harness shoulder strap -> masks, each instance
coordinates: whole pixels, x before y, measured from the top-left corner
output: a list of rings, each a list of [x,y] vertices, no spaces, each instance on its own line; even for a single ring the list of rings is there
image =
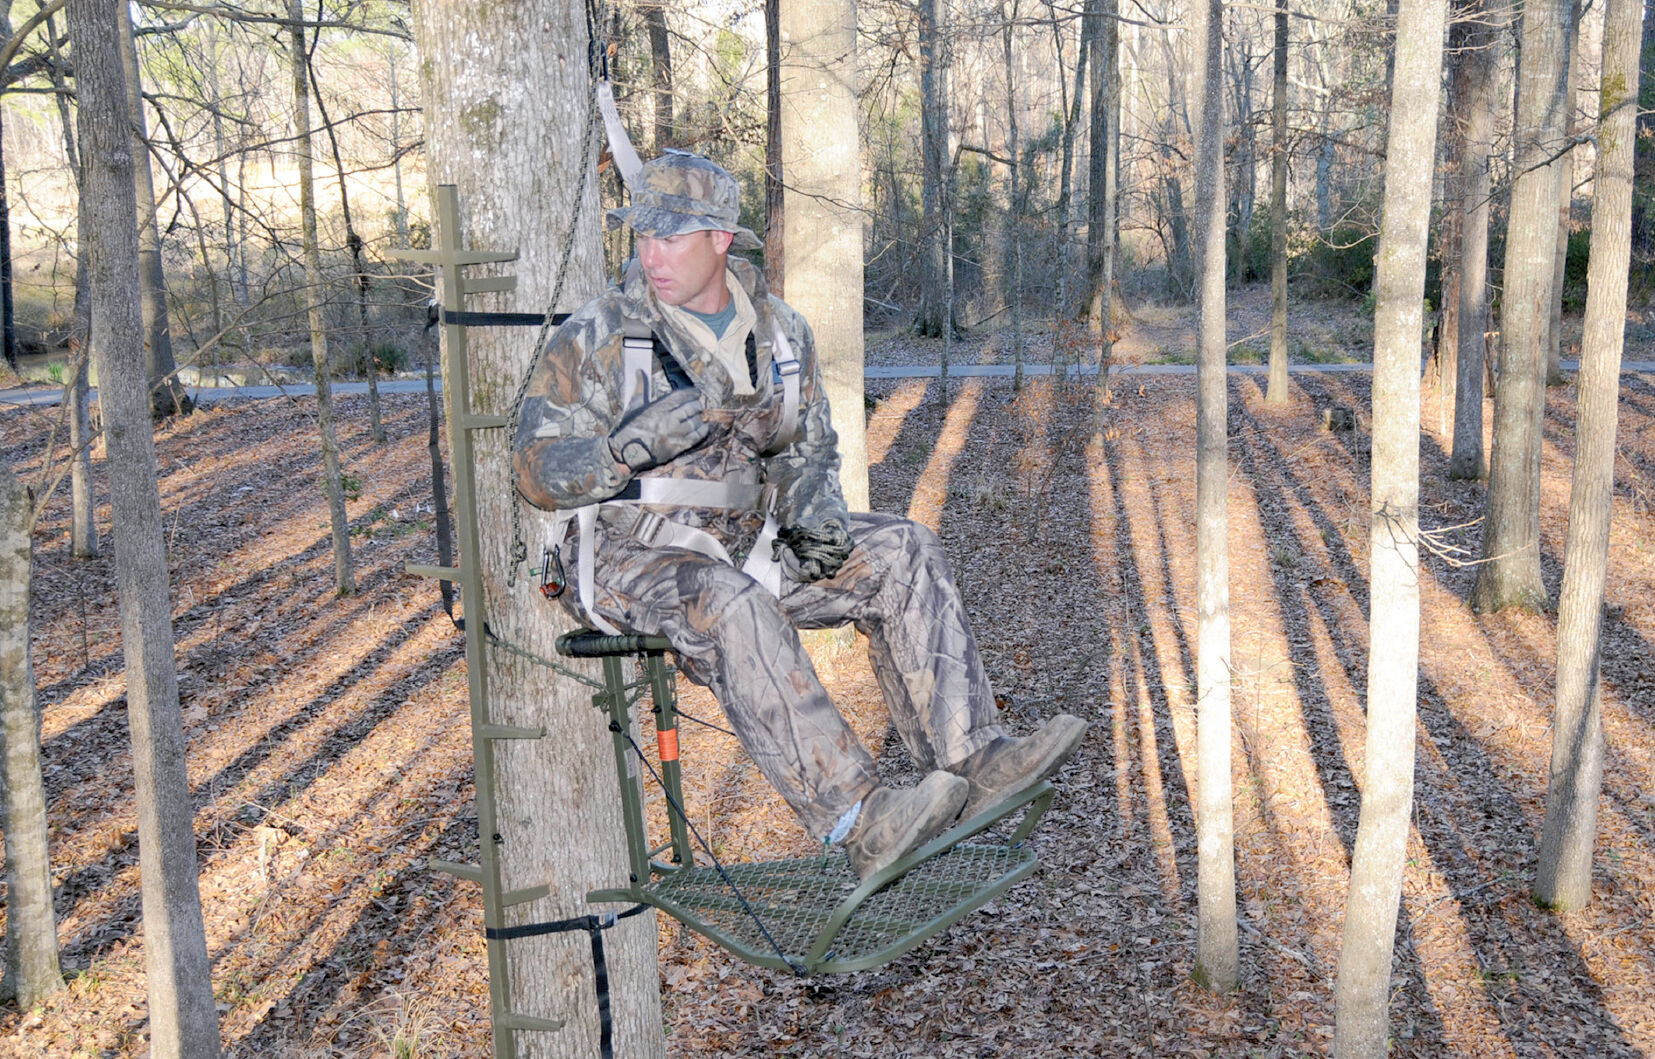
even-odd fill
[[[622,407],[632,404],[633,397],[640,395],[639,388],[641,383],[642,388],[641,397],[646,402],[652,399],[651,389],[652,367],[655,351],[655,335],[646,322],[625,317],[623,321],[622,358],[623,370]]]
[[[801,394],[800,376],[802,371],[801,363],[779,322],[773,322],[772,371],[775,383],[781,384],[783,401],[782,420],[773,441],[762,453],[766,456],[775,455],[796,440]]]

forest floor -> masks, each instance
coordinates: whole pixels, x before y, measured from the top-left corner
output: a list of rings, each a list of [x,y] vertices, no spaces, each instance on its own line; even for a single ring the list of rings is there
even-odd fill
[[[1259,377],[1231,379],[1230,513],[1235,829],[1242,977],[1235,992],[1214,997],[1190,982],[1195,942],[1194,377],[1122,378],[1102,442],[1090,441],[1091,389],[958,380],[943,400],[933,379],[871,383],[868,442],[874,506],[934,525],[948,548],[1009,727],[1022,732],[1062,709],[1093,721],[1033,842],[1042,862],[1035,875],[936,939],[878,970],[814,981],[747,966],[662,916],[658,922],[665,1022],[671,1056],[1303,1056],[1329,1051],[1342,915],[1363,777],[1368,531],[1368,378],[1296,374],[1291,404],[1267,409]],[[360,592],[337,599],[309,400],[221,404],[161,428],[158,451],[206,920],[227,1056],[390,1056],[399,1035],[425,1056],[488,1055],[487,986],[478,888],[426,870],[427,858],[476,859],[463,649],[432,584],[403,574],[405,561],[434,561],[424,400],[386,399],[389,445],[370,444],[365,401],[343,400],[339,419]],[[1547,775],[1555,650],[1555,614],[1474,615],[1464,603],[1475,571],[1429,553],[1424,562],[1416,803],[1397,940],[1391,1011],[1397,1057],[1655,1055],[1655,449],[1655,378],[1627,376],[1622,401],[1604,674],[1607,755],[1593,904],[1559,916],[1529,899]],[[0,1006],[0,1056],[90,1057],[147,1055],[135,819],[112,559],[70,560],[62,492],[49,503],[38,533],[33,625],[59,923],[69,987],[32,1011]],[[725,735],[685,730],[688,797],[731,859],[803,852],[810,845]],[[1449,481],[1435,395],[1426,391],[1421,520],[1443,542],[1475,550],[1483,485]],[[861,651],[821,644],[821,669],[844,709],[891,775],[910,773]],[[1560,581],[1576,390],[1549,390],[1543,473],[1543,568],[1554,598]],[[51,412],[0,412],[5,458],[26,481],[38,478]],[[1354,432],[1323,431],[1320,410],[1335,403],[1355,410]],[[934,359],[935,344],[897,340],[877,356]],[[717,715],[703,691],[685,687],[690,712]]]

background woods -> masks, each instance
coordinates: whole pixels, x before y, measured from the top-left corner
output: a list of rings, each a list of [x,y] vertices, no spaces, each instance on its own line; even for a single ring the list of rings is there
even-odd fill
[[[473,249],[519,251],[516,289],[476,307],[571,310],[628,261],[628,235],[599,221],[628,195],[593,115],[591,79],[604,76],[643,155],[674,147],[710,155],[743,180],[743,223],[768,236],[756,259],[813,321],[829,375],[852,501],[926,521],[948,547],[1011,727],[1068,709],[1094,724],[1036,841],[1042,871],[940,938],[880,970],[809,983],[745,966],[667,918],[631,920],[610,942],[617,1031],[627,1054],[963,1055],[1648,1055],[1655,1040],[1655,715],[1655,134],[1655,23],[1640,0],[1212,2],[1193,0],[933,0],[521,3],[511,11],[404,0],[0,0],[0,339],[5,357],[0,703],[6,869],[0,1055],[476,1055],[490,1046],[486,957],[477,887],[426,869],[496,841],[514,887],[563,878],[535,914],[571,917],[620,862],[579,794],[609,783],[606,739],[581,692],[512,657],[489,665],[513,721],[557,727],[558,748],[501,754],[520,816],[479,837],[461,640],[432,587],[402,568],[435,561],[447,511],[435,401],[391,383],[439,359],[432,273],[397,256],[433,245],[431,186],[454,182]],[[730,738],[686,730],[685,785],[718,854],[743,861],[812,853]],[[600,1034],[587,938],[577,933],[524,946],[512,987],[570,1029],[516,1038],[528,1054],[595,1055]],[[481,441],[490,627],[549,655],[557,621],[510,563],[502,451]],[[827,682],[892,777],[908,772],[859,649],[818,644]],[[504,415],[532,352],[533,328],[476,330],[473,387],[483,413]],[[274,384],[276,399],[212,402],[220,386]],[[717,719],[716,703],[685,684],[687,711]]]

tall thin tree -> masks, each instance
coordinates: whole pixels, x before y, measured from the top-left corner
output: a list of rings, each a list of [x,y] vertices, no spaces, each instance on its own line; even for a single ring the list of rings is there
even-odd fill
[[[92,338],[106,438],[128,719],[132,738],[151,1055],[213,1057],[220,1053],[215,1003],[198,886],[193,800],[188,779],[170,616],[172,612],[145,360],[138,279],[139,218],[134,189],[134,150],[120,57],[120,0],[71,0],[67,7],[79,101],[79,129],[84,161],[82,209],[93,213],[87,254],[92,304]]]
[[[1493,449],[1486,501],[1482,559],[1470,601],[1484,612],[1510,607],[1541,608],[1547,603],[1540,562],[1539,505],[1547,323],[1553,288],[1559,186],[1564,167],[1559,160],[1565,125],[1564,52],[1568,36],[1569,0],[1528,0],[1523,9],[1521,37],[1522,53],[1514,134],[1516,180],[1512,190],[1501,301],[1501,359],[1496,391]]]
[[[1460,136],[1460,274],[1457,326],[1453,440],[1448,472],[1450,478],[1479,479],[1486,471],[1483,443],[1483,416],[1485,337],[1489,308],[1488,269],[1491,187],[1490,162],[1494,128],[1493,37],[1484,0],[1468,0],[1450,30],[1453,87],[1456,115],[1464,124]]]
[[[1376,258],[1375,365],[1372,401],[1373,444],[1371,474],[1369,659],[1367,673],[1367,730],[1363,762],[1361,811],[1351,869],[1336,990],[1335,1056],[1345,1059],[1385,1056],[1393,952],[1412,807],[1420,623],[1418,552],[1420,377],[1424,284],[1447,0],[1402,0],[1398,15],[1379,250]]]
[[[309,107],[309,82],[302,0],[287,0],[294,109],[296,163],[299,177],[302,237],[306,279],[305,298],[315,379],[317,419],[323,465],[323,487],[330,515],[337,592],[344,597],[355,592],[355,577],[331,390],[331,362],[325,314],[325,278],[321,262],[316,213],[313,168],[313,148]]]
[[[1288,399],[1288,345],[1287,336],[1288,280],[1287,257],[1288,79],[1289,17],[1288,0],[1277,0],[1274,16],[1274,34],[1271,169],[1271,276],[1272,304],[1269,371],[1266,400],[1270,404],[1284,404]]]
[[[1217,992],[1235,988],[1238,972],[1232,782],[1228,514],[1226,294],[1226,203],[1223,152],[1225,129],[1222,74],[1223,26],[1222,0],[1196,0],[1190,15],[1190,101],[1199,108],[1196,124],[1196,217],[1199,254],[1199,310],[1197,367],[1197,579],[1198,630],[1197,667],[1198,701],[1197,769],[1198,923],[1195,975],[1199,983]]]
[[[1605,16],[1603,64],[1586,312],[1581,355],[1575,459],[1558,626],[1557,688],[1548,796],[1535,887],[1536,900],[1563,911],[1582,908],[1590,901],[1593,851],[1604,761],[1600,685],[1601,633],[1614,488],[1615,444],[1631,243],[1634,144],[1638,91],[1642,0],[1609,0]]]

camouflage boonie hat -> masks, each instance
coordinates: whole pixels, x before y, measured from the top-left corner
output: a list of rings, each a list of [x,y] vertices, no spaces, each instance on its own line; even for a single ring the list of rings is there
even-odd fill
[[[689,152],[672,150],[642,165],[632,189],[632,205],[607,211],[610,227],[626,223],[641,235],[658,238],[702,230],[733,232],[732,249],[758,249],[763,245],[755,233],[739,224],[740,186],[733,176],[714,162]]]

